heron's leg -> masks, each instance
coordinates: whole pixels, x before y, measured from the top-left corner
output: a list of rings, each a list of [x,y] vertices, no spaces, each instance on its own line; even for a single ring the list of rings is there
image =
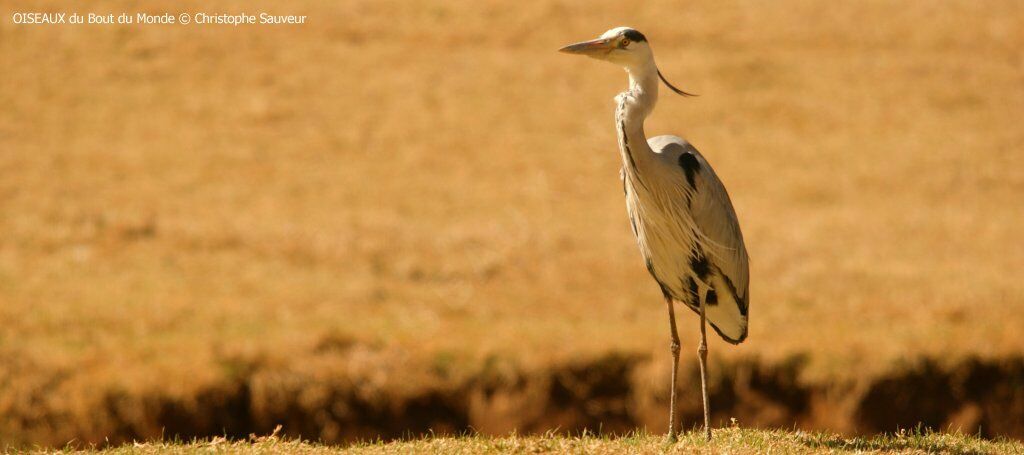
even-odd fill
[[[680,342],[675,321],[674,304],[672,298],[666,295],[666,301],[668,306],[669,318],[671,333],[671,349],[673,360],[671,374],[670,408],[669,413],[669,425],[667,438],[669,442],[675,442],[677,425],[676,421],[677,395],[677,374],[679,361],[680,347]]]
[[[707,289],[700,293],[700,303],[701,340],[698,349],[698,353],[700,362],[701,382],[704,416],[704,427],[707,440],[711,441],[710,417],[709,398],[707,384],[707,355],[708,351],[706,339],[706,326],[705,301]]]

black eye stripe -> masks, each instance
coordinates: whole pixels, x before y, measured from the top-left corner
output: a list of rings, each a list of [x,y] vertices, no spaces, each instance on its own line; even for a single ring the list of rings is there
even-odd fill
[[[630,29],[623,32],[623,36],[631,41],[635,42],[646,41],[646,38],[643,34],[636,30]]]

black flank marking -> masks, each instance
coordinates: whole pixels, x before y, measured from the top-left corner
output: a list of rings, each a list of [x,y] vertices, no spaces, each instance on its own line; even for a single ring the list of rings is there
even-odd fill
[[[623,32],[623,36],[634,42],[646,41],[646,37],[638,31],[633,29],[630,29]]]
[[[698,250],[690,260],[690,267],[694,274],[696,274],[698,278],[704,281],[710,272],[710,265],[707,258]]]
[[[700,172],[701,166],[696,157],[691,152],[686,152],[681,154],[678,160],[679,164],[684,171],[688,183],[694,191],[696,189],[695,179],[696,174]]]
[[[707,258],[700,249],[699,246],[695,246],[693,254],[690,260],[690,268],[697,277],[703,281],[708,282],[707,278],[710,274],[710,268],[711,266]],[[713,289],[709,289],[705,297],[705,303],[708,305],[715,305],[718,303],[717,299],[717,295]]]
[[[699,290],[696,281],[692,277],[688,278],[688,283],[690,294],[692,297],[692,302],[688,303],[695,311],[699,311]]]
[[[731,293],[731,298],[739,305],[740,314],[745,317],[748,315],[748,304],[745,298],[741,301],[738,297],[735,287],[729,278],[723,274],[716,268],[716,273],[723,278],[728,288],[726,291]],[[689,277],[687,282],[690,292],[692,302],[684,302],[698,315],[700,310],[699,303],[698,286],[693,277]],[[713,323],[711,323],[712,328],[718,333],[721,338],[731,344],[738,344],[743,342],[747,336],[746,332],[738,339],[732,339],[727,336]],[[705,303],[709,305],[714,305],[718,304],[718,298],[717,291],[713,289],[709,289],[705,297]],[[714,267],[709,264],[708,267],[710,274],[710,267]],[[702,259],[704,254],[701,254]],[[695,272],[698,269],[694,268]]]
[[[717,294],[714,289],[710,289],[707,294],[705,300],[707,305],[717,305],[718,303]]]

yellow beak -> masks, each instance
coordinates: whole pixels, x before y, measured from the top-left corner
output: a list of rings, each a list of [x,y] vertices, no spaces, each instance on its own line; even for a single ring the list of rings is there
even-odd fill
[[[572,44],[559,49],[559,52],[574,54],[591,55],[603,53],[607,53],[614,49],[613,40],[609,38],[610,39],[598,39]]]

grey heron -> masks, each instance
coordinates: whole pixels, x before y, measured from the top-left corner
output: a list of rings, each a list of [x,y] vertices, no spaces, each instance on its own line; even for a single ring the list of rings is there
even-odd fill
[[[682,303],[699,315],[701,340],[698,348],[706,439],[711,439],[709,402],[707,384],[707,322],[727,343],[738,344],[745,340],[748,334],[749,280],[748,257],[737,217],[726,189],[704,157],[688,141],[676,136],[658,136],[647,140],[644,131],[644,120],[652,113],[658,97],[659,79],[679,95],[693,96],[668,83],[658,68],[646,37],[635,29],[620,26],[606,32],[596,39],[562,47],[561,52],[583,55],[619,65],[628,73],[629,89],[616,96],[615,125],[622,163],[621,175],[631,228],[649,272],[659,285],[668,306],[672,361],[668,440],[676,441],[676,392],[680,345],[675,319],[674,302]]]

